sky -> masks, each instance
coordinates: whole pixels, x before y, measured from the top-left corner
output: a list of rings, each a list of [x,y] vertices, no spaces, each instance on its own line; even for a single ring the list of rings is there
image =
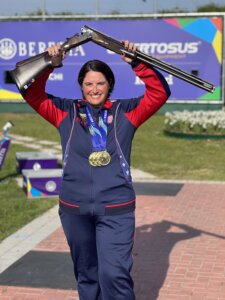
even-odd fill
[[[149,13],[149,14],[157,12],[158,10],[169,9],[173,8],[178,7],[183,10],[191,11],[195,11],[198,6],[206,5],[210,3],[215,3],[216,5],[220,5],[224,6],[225,4],[224,0],[153,0],[60,0],[62,1],[56,0],[0,0],[0,16],[7,16],[22,15],[39,10],[43,10],[43,7],[50,14],[54,13],[58,13],[63,11],[67,11],[79,14],[79,13],[90,14],[109,14],[115,11],[125,14]]]

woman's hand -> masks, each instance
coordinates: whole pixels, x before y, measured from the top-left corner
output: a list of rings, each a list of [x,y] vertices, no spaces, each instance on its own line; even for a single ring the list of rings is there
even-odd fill
[[[132,42],[127,41],[129,40],[126,40],[122,41],[122,42],[126,50],[131,53],[135,53],[137,49],[137,46]],[[126,62],[130,64],[134,59],[136,57],[132,58],[128,56],[127,57],[125,53],[121,55],[122,59]]]
[[[66,52],[61,50],[61,46],[58,42],[57,44],[53,46],[46,49],[46,50],[50,56],[54,57],[59,55],[63,57],[61,58],[64,59],[66,55],[65,53]]]

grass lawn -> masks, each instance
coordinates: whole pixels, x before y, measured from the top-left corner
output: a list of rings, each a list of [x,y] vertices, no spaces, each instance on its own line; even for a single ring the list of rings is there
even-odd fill
[[[132,164],[135,167],[151,173],[160,178],[167,179],[207,180],[225,180],[225,170],[224,166],[225,156],[225,139],[218,140],[216,139],[190,139],[171,137],[164,134],[164,116],[156,115],[143,125],[137,132],[133,143]]]
[[[0,234],[0,241],[6,237],[14,232],[44,212],[58,203],[57,198],[30,199],[27,199],[26,195],[22,189],[18,184],[16,180],[17,177],[21,177],[16,173],[16,161],[15,156],[16,152],[25,151],[31,151],[27,148],[17,145],[11,144],[2,169],[0,172]]]
[[[155,115],[137,131],[136,135],[133,142],[132,165],[134,167],[150,173],[161,179],[219,180],[225,180],[224,164],[225,158],[225,140],[195,140],[178,138],[166,136],[163,131],[164,127],[164,117],[160,115]],[[21,151],[32,151],[24,146],[11,144],[9,151],[2,169],[0,172],[0,199],[1,203],[0,210],[0,241],[21,227],[53,206],[58,202],[57,198],[35,199],[27,199],[23,191],[18,185],[16,179],[18,175],[16,171],[16,164],[15,153]],[[0,125],[0,130],[9,119],[16,125],[11,129],[11,133],[21,135],[59,142],[59,138],[57,130],[36,114],[9,114],[5,113],[1,114]]]
[[[15,144],[11,144],[1,171],[0,172],[0,203],[1,201],[0,210],[0,240],[1,240],[8,236],[44,212],[58,203],[58,198],[53,198],[29,199],[28,200],[24,192],[18,185],[16,179],[18,175],[16,171],[16,152],[27,151],[34,151],[31,149]],[[25,135],[37,138],[55,141],[59,141],[57,129],[50,125],[44,120],[38,116],[33,114],[1,114],[0,125],[1,132],[4,125],[8,120],[12,121],[15,125],[10,131],[12,134]]]

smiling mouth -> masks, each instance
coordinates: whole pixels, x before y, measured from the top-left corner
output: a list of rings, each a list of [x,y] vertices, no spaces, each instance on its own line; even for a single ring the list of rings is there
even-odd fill
[[[98,98],[102,96],[99,94],[97,95],[91,95],[92,98]]]

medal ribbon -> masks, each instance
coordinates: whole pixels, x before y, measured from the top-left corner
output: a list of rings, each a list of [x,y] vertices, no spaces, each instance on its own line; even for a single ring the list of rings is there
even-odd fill
[[[103,110],[101,111],[101,115],[99,116],[99,120],[98,125],[95,121],[92,115],[90,108],[87,106],[86,105],[87,122],[90,134],[91,134],[92,139],[93,151],[102,151],[106,150],[106,146],[107,128],[107,120],[108,112],[107,110]]]

